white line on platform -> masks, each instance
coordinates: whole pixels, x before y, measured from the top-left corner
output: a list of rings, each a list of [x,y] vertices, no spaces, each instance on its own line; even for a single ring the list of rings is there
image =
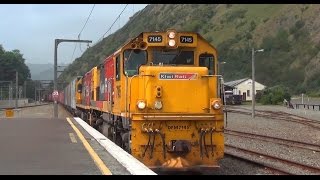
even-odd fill
[[[72,143],[77,143],[77,141],[73,133],[69,133],[69,137],[70,137]]]
[[[80,118],[76,117],[74,119],[92,136],[122,165],[133,175],[156,175],[156,173],[151,170],[146,166],[138,160],[111,141],[98,131],[90,126]]]

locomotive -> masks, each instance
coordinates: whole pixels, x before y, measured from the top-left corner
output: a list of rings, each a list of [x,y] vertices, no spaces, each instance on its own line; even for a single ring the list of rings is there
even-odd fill
[[[99,64],[84,75],[74,78],[70,84],[59,94],[64,96],[58,99],[63,104],[71,111],[135,157],[151,169],[157,170],[161,169],[188,170],[203,168],[214,168],[219,167],[219,161],[224,155],[224,121],[221,78],[218,74],[217,50],[199,34],[192,32],[180,32],[170,29],[163,32],[143,32],[126,43],[105,59],[103,63]]]

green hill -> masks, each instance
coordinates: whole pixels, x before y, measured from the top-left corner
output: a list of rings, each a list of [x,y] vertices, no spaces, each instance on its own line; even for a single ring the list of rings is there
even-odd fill
[[[129,39],[144,31],[159,31],[174,28],[181,31],[197,31],[216,47],[219,53],[219,60],[227,62],[224,66],[224,74],[226,80],[232,80],[247,77],[251,77],[251,51],[252,47],[265,49],[265,52],[256,54],[256,80],[268,86],[272,86],[281,84],[290,88],[293,93],[298,93],[307,92],[312,93],[316,92],[320,93],[319,89],[320,85],[320,42],[320,5],[312,4],[313,5],[267,4],[242,4],[238,5],[228,4],[180,4],[158,5],[152,4],[134,15],[126,25],[111,35],[105,38],[101,42],[90,48],[79,58],[72,63],[60,77],[62,79],[70,80],[71,76],[82,75],[91,68],[101,62],[117,48]]]

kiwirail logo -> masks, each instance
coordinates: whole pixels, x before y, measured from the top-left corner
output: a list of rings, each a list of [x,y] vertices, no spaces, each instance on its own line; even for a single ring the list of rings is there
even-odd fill
[[[159,75],[159,79],[162,80],[193,80],[197,79],[198,75],[197,73],[160,73]]]

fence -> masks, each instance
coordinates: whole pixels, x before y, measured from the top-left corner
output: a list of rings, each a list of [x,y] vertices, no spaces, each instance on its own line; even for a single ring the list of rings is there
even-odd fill
[[[308,108],[307,109],[319,110],[320,112],[320,104],[295,104],[297,110],[298,108],[299,110],[300,106],[304,108],[304,109]]]

